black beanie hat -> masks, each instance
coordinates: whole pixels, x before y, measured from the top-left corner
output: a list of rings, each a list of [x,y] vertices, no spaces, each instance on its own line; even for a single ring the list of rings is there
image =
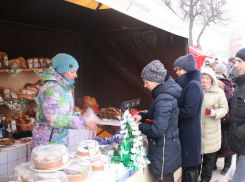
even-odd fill
[[[235,57],[237,57],[243,60],[244,62],[245,60],[245,48],[240,49],[238,52],[237,52]]]
[[[178,67],[188,72],[197,69],[196,61],[195,60],[193,54],[187,54],[189,55],[182,56],[177,59],[174,63],[174,67]]]

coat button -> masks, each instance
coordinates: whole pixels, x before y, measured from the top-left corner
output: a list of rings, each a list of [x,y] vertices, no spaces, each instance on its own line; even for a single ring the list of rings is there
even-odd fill
[[[175,139],[172,140],[175,142]]]

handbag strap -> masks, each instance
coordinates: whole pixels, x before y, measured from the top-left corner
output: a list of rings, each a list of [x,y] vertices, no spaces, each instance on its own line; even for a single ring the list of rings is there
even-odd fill
[[[54,128],[53,127],[50,135],[49,142],[51,142],[52,137]]]

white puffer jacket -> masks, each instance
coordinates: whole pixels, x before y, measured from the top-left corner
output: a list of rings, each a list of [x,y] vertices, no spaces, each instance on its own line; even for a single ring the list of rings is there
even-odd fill
[[[210,76],[213,80],[211,88],[205,93],[204,94],[204,98],[202,106],[201,123],[202,135],[201,154],[206,154],[215,152],[219,150],[221,146],[221,124],[220,119],[227,114],[228,110],[228,106],[227,99],[226,99],[224,91],[218,87],[218,83],[213,70],[209,68],[204,68],[201,72]],[[205,109],[209,107],[214,105],[216,114],[215,117],[212,117],[205,115]]]

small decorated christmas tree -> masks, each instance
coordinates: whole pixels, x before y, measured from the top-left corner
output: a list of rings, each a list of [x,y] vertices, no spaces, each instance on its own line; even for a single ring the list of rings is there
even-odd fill
[[[126,168],[133,171],[137,171],[141,168],[144,168],[149,162],[149,161],[146,157],[143,146],[143,138],[141,135],[140,137],[141,131],[140,132],[138,126],[135,122],[134,119],[127,109],[123,115],[123,119],[121,122],[121,129],[120,133],[122,138],[122,142],[119,146],[117,151],[114,151],[114,153],[111,159],[112,162],[118,163],[122,162]]]

